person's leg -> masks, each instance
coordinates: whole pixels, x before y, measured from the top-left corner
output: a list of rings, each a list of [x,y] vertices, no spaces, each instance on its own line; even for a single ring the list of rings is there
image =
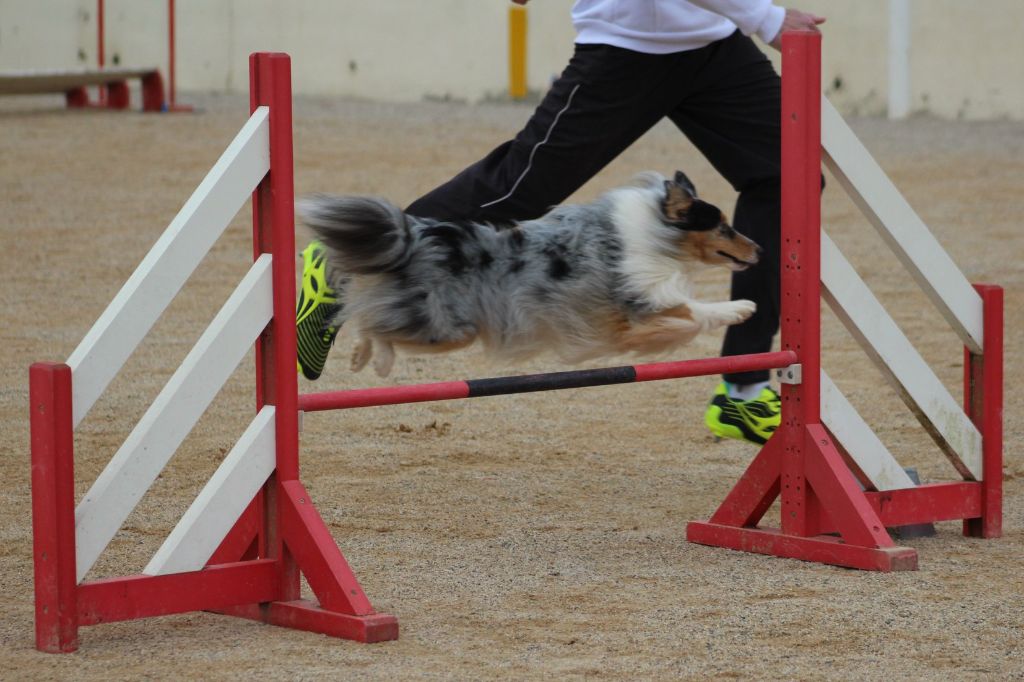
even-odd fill
[[[753,185],[741,192],[735,209],[734,222],[742,227],[737,228],[755,240],[764,250],[758,266],[745,271],[733,273],[731,285],[731,299],[752,299],[758,306],[758,311],[744,322],[727,328],[722,347],[722,356],[751,354],[771,351],[774,337],[779,330],[780,302],[779,298],[780,264],[780,188],[777,180]],[[743,385],[767,382],[770,378],[767,370],[724,374],[726,382]]]
[[[714,45],[689,94],[670,115],[673,121],[739,193],[733,222],[736,229],[756,241],[764,250],[759,265],[732,276],[731,298],[753,300],[758,306],[756,313],[743,323],[727,328],[721,354],[736,355],[770,351],[779,322],[779,265],[781,216],[780,197],[780,109],[781,81],[766,56],[747,38],[738,33]],[[764,444],[780,423],[780,400],[768,385],[769,373],[765,371],[725,374],[705,413],[705,423],[717,437],[737,438]]]
[[[675,102],[669,82],[674,72],[670,61],[664,55],[648,55],[605,45],[578,45],[571,61],[520,132],[450,180],[409,205],[405,211],[413,215],[449,220],[469,220],[501,223],[538,217],[578,189],[671,110]]]
[[[780,107],[781,81],[768,59],[749,39],[738,33],[716,45],[692,92],[670,115],[673,121],[739,193],[734,216],[734,227],[758,243],[764,250],[760,263],[755,267],[733,274],[731,298],[753,300],[758,306],[757,312],[743,323],[729,327],[725,333],[722,355],[736,355],[770,351],[779,323],[779,271],[781,214],[780,201]],[[768,382],[768,370],[724,375],[725,381],[736,384]]]

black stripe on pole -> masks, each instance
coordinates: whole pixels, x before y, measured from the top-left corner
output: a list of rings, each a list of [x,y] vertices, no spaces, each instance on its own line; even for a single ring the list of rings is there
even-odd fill
[[[466,382],[469,387],[468,397],[477,397],[521,393],[627,383],[636,382],[636,370],[632,365],[608,368],[505,377],[470,380]]]

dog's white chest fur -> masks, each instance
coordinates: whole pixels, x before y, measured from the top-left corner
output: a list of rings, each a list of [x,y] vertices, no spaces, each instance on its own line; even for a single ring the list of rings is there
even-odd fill
[[[653,208],[650,200],[639,190],[628,189],[618,192],[614,198],[614,221],[619,230],[623,243],[623,257],[621,265],[621,272],[630,292],[643,298],[654,311],[678,305],[685,300],[692,298],[692,284],[681,268],[677,247],[673,240],[678,238],[673,229],[664,225]]]

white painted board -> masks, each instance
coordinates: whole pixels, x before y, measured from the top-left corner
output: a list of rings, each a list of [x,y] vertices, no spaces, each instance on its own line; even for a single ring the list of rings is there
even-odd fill
[[[821,245],[822,296],[879,369],[897,390],[904,401],[963,477],[973,480],[982,480],[981,436],[976,427],[899,328],[830,238],[823,231]]]
[[[916,485],[907,473],[826,373],[822,369],[820,386],[821,396],[821,416],[824,424],[878,491],[910,488]]]
[[[981,353],[983,345],[983,307],[981,298],[917,214],[896,188],[828,100],[822,96],[821,126],[825,165],[876,229],[918,284],[972,353]]]
[[[275,468],[275,407],[267,405],[259,412],[143,571],[147,575],[160,575],[200,570],[205,566],[224,538],[261,488]]]
[[[79,582],[86,574],[207,408],[272,317],[271,254],[263,254],[254,264],[106,467],[78,505],[75,512],[77,573]]]
[[[72,370],[73,427],[78,425],[120,369],[269,170],[269,108],[260,106],[253,114],[81,342],[66,361]]]

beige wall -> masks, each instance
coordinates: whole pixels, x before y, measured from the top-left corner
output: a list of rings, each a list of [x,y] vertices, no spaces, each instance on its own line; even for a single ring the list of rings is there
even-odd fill
[[[1024,119],[1024,43],[1019,36],[1024,23],[1024,3],[1020,0],[911,0],[911,56],[910,60],[911,108],[912,112],[927,112],[941,117],[978,119],[1001,118]],[[830,19],[823,27],[823,79],[830,98],[846,113],[885,114],[888,95],[888,0],[784,0],[781,4],[822,14]],[[837,78],[843,86],[836,87]]]
[[[292,54],[295,88],[298,93],[341,95],[390,100],[419,100],[425,97],[445,97],[471,101],[502,96],[507,85],[506,1],[500,0],[178,0],[178,85],[181,90],[244,91],[247,86],[247,54],[257,50],[281,50]],[[1020,0],[912,0],[911,73],[912,109],[947,117],[1024,119],[1024,42],[1016,36],[1024,20],[1024,3]],[[844,112],[884,114],[887,97],[888,0],[786,0],[782,3],[826,14],[823,68],[826,90]],[[96,64],[95,0],[0,0],[0,69],[55,68]],[[162,0],[107,0],[107,64],[117,58],[124,65],[156,65],[166,70],[166,2]],[[572,28],[567,16],[573,0],[535,0],[529,6],[529,87],[540,92],[563,67],[571,52]]]

